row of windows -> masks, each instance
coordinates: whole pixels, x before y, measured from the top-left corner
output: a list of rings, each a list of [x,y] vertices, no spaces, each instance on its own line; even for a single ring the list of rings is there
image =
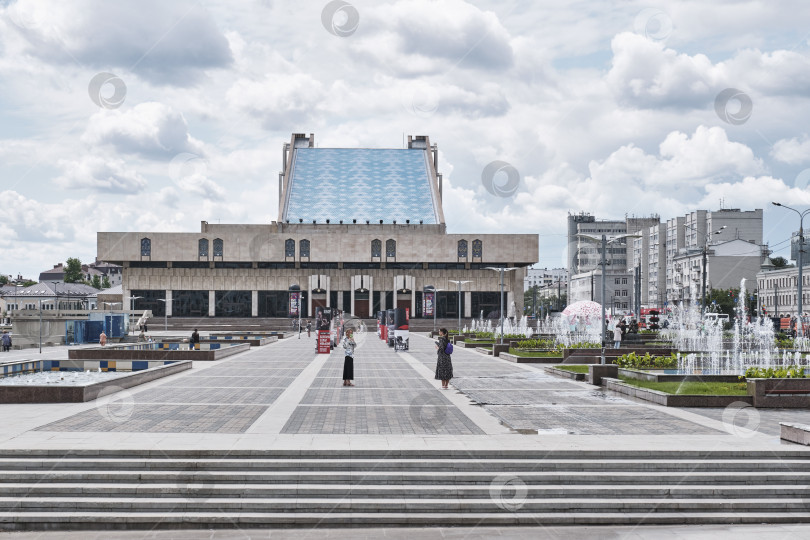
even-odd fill
[[[299,258],[310,258],[310,241],[302,238],[299,242]],[[198,239],[198,257],[209,257],[209,239]],[[382,248],[382,241],[374,238],[371,242],[371,258],[381,258]],[[483,248],[481,239],[472,240],[472,258],[481,260]],[[224,241],[218,238],[213,240],[213,257],[224,257]],[[386,258],[396,258],[396,241],[392,239],[387,239],[385,245]],[[285,258],[295,258],[295,252],[296,244],[294,239],[286,239],[285,244]],[[151,238],[142,238],[140,244],[142,257],[151,257]],[[458,258],[466,259],[468,255],[468,240],[459,240],[457,247]]]

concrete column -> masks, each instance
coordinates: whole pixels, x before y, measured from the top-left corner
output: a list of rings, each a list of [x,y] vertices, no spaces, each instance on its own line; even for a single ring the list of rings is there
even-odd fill
[[[216,292],[213,290],[209,290],[209,314],[208,312],[209,317],[215,317]]]
[[[332,307],[331,304],[331,281],[329,277],[330,276],[324,276],[326,283],[325,290],[326,288],[326,306],[328,307]]]
[[[251,293],[251,317],[258,317],[258,291],[254,289]]]
[[[467,318],[471,318],[472,314],[471,313],[471,291],[465,291],[464,294],[464,314],[463,316]]]
[[[172,290],[166,290],[166,299],[165,306],[167,318],[173,316],[173,309]]]
[[[369,314],[372,318],[377,316],[375,311],[374,313],[373,296],[373,278],[370,276],[368,276],[368,283],[367,287],[369,292]]]
[[[314,287],[313,280],[313,276],[309,276],[308,279],[307,297],[308,307],[308,311],[309,317],[314,317],[312,309],[312,291]]]

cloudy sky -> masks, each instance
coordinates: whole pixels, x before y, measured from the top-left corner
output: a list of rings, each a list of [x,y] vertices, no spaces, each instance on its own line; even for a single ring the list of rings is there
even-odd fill
[[[201,220],[226,223],[267,223],[277,218],[277,176],[281,166],[281,148],[293,132],[313,132],[320,147],[402,147],[403,135],[428,134],[440,150],[440,169],[445,179],[445,214],[449,232],[511,232],[540,234],[540,266],[555,267],[565,264],[565,215],[585,211],[604,219],[659,214],[664,220],[696,209],[765,208],[765,238],[779,255],[789,255],[785,241],[797,227],[797,215],[769,204],[772,199],[800,208],[810,205],[810,15],[804,0],[755,1],[578,1],[557,8],[554,2],[431,0],[374,1],[187,0],[0,0],[0,273],[33,276],[70,256],[93,261],[97,231],[197,231]]]

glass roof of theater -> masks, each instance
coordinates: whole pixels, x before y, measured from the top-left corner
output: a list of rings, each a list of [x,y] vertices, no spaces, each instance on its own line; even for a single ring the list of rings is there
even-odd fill
[[[299,221],[324,223],[329,218],[333,224],[338,222],[351,223],[354,218],[359,223],[379,221],[405,223],[406,219],[413,223],[436,224],[436,216],[428,173],[427,154],[424,149],[352,149],[296,148],[293,160],[289,193],[286,203],[285,219],[295,223]]]

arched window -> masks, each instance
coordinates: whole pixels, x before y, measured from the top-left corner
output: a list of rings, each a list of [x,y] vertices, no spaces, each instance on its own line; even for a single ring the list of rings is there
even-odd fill
[[[209,241],[206,239],[200,239],[198,242],[198,257],[208,257],[209,253]]]
[[[142,238],[140,243],[141,247],[141,256],[151,256],[151,240],[148,238]]]
[[[459,241],[458,242],[458,246],[457,250],[458,254],[458,258],[461,258],[466,259],[468,256],[468,244],[466,240],[461,240]]]
[[[294,257],[295,255],[295,241],[292,239],[287,239],[285,242],[285,257]]]
[[[305,239],[299,241],[299,256],[303,258],[304,257],[310,257],[310,241]]]
[[[382,245],[381,241],[378,239],[374,239],[371,243],[371,257],[377,257],[377,258],[381,257]]]
[[[216,257],[223,257],[224,249],[223,239],[216,238],[213,242],[213,255]]]
[[[472,257],[475,259],[482,259],[482,241],[477,239],[473,240],[472,247]]]
[[[392,239],[388,239],[386,242],[386,257],[392,258],[396,257],[396,241]]]

